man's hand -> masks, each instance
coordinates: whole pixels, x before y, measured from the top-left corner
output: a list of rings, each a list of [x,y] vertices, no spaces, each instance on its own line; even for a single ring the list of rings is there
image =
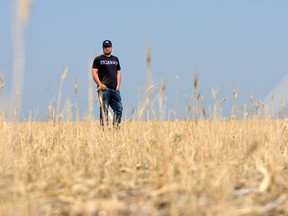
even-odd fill
[[[99,89],[102,90],[107,90],[107,88],[104,84],[100,84]]]

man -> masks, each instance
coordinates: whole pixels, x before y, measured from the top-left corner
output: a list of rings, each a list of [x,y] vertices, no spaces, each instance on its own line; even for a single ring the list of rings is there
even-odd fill
[[[115,56],[111,55],[112,51],[112,42],[109,40],[105,40],[102,45],[103,53],[102,55],[97,56],[94,60],[92,68],[92,76],[97,85],[98,96],[100,103],[100,124],[103,126],[108,123],[108,110],[109,106],[112,108],[114,113],[113,118],[113,125],[118,128],[121,122],[122,112],[123,108],[121,100],[120,92],[121,76],[121,69],[119,59]]]

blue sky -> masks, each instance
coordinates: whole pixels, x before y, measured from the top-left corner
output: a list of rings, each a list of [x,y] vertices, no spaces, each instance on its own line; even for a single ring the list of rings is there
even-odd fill
[[[199,90],[204,98],[202,105],[208,110],[213,104],[211,90],[215,88],[218,92],[218,99],[227,98],[223,108],[224,115],[230,115],[233,98],[233,88],[238,91],[237,103],[240,108],[244,104],[249,104],[250,94],[256,100],[262,100],[288,73],[288,0],[282,0],[228,0],[177,0],[139,1],[125,0],[97,1],[93,0],[75,1],[68,0],[52,1],[33,0],[28,23],[25,29],[25,57],[26,61],[21,113],[19,118],[24,119],[29,118],[29,113],[39,106],[42,120],[48,119],[48,106],[57,96],[63,70],[68,66],[68,74],[63,86],[62,99],[69,97],[73,106],[76,102],[76,98],[73,88],[74,82],[78,83],[79,88],[77,101],[82,119],[88,111],[88,76],[90,76],[90,62],[101,53],[102,40],[109,39],[113,42],[113,54],[119,57],[122,69],[122,84],[121,91],[124,107],[124,117],[139,106],[145,87],[146,74],[145,53],[147,45],[151,48],[151,69],[153,82],[157,84],[155,94],[161,83],[166,82],[165,99],[166,114],[175,108],[176,95],[179,95],[177,104],[179,116],[183,117],[187,106],[187,96],[189,101],[193,101],[193,77],[196,71],[199,75]],[[0,74],[4,79],[5,85],[0,95],[0,100],[2,107],[7,107],[8,100],[11,96],[11,89],[13,61],[13,42],[12,27],[15,14],[15,0],[0,0]],[[98,118],[98,102],[95,102],[94,115]]]

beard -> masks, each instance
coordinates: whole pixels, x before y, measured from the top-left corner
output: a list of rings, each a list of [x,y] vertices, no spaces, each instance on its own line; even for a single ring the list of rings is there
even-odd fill
[[[109,55],[113,52],[111,51],[104,51],[105,56],[106,55]]]

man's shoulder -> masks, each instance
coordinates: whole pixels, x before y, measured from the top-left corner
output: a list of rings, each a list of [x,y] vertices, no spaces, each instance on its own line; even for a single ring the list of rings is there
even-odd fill
[[[95,57],[92,65],[92,68],[99,68],[100,61],[102,60],[102,55],[99,55]]]
[[[103,59],[103,55],[101,54],[97,56],[96,55],[95,60]]]
[[[111,55],[112,60],[113,59],[117,59],[118,61],[118,57],[113,55]]]

